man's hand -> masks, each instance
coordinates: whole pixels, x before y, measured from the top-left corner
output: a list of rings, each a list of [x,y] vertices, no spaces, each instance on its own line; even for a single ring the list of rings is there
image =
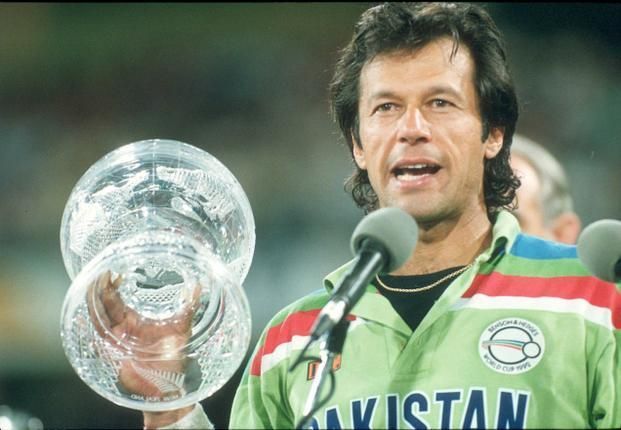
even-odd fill
[[[90,316],[99,335],[106,340],[109,345],[118,349],[125,357],[120,360],[119,383],[133,398],[155,401],[173,400],[185,394],[184,387],[186,360],[184,349],[191,334],[192,318],[198,306],[201,288],[197,284],[189,294],[187,305],[170,317],[162,320],[144,317],[124,303],[119,292],[123,280],[121,276],[114,277],[108,270],[98,277],[89,287],[87,302]]]
[[[175,410],[158,412],[143,412],[144,422],[144,429],[155,429],[170,425],[177,422],[190,413],[191,413],[195,406],[194,405],[184,408]]]

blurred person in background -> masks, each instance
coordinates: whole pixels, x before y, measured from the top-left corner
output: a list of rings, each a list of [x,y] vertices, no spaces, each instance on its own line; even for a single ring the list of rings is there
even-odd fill
[[[566,174],[560,162],[546,149],[538,143],[524,136],[517,134],[513,138],[511,157],[511,165],[520,180],[521,184],[516,193],[516,207],[513,213],[518,220],[523,232],[568,244],[575,244],[581,230],[581,220],[573,209],[573,202]]]

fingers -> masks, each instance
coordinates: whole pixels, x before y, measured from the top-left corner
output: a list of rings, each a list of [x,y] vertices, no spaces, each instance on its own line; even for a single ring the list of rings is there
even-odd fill
[[[184,308],[179,314],[177,320],[178,332],[181,334],[187,334],[189,337],[189,332],[191,329],[193,318],[200,305],[200,302],[202,290],[202,286],[197,282],[192,289],[191,293],[191,297],[187,304]]]
[[[201,295],[202,291],[202,286],[198,283],[196,283],[193,288],[191,294],[191,298],[184,312],[188,316],[190,320],[198,308],[200,304]]]
[[[198,283],[196,283],[193,293],[192,302],[192,306],[194,309],[197,308],[200,301],[200,299],[202,291],[202,286]]]
[[[118,292],[118,288],[122,282],[122,277],[118,275],[114,276],[110,271],[105,271],[96,278],[88,287],[86,300],[88,311],[95,329],[100,336],[109,341],[113,341],[114,329],[125,321],[125,307]]]
[[[100,336],[104,338],[108,338],[110,334],[108,330],[110,326],[110,321],[105,310],[104,304],[102,302],[100,296],[100,291],[102,290],[102,286],[109,278],[109,272],[105,272],[101,274],[90,283],[88,287],[86,300],[88,312],[95,329]]]
[[[110,323],[111,327],[121,324],[126,319],[126,307],[121,298],[118,289],[122,281],[122,277],[116,273],[113,277],[109,271],[106,271],[107,276],[104,276],[104,281],[100,286],[99,292],[103,306]]]

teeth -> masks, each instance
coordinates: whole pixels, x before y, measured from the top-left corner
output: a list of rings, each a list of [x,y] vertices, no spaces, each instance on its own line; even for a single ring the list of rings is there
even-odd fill
[[[421,163],[414,163],[416,164],[404,165],[400,166],[396,168],[394,172],[397,177],[403,180],[416,178],[422,175],[433,174],[437,172],[439,167],[433,164]]]
[[[435,165],[424,163],[415,163],[417,164],[407,165],[403,165],[396,168],[398,170],[405,170],[409,169],[411,170],[429,168],[431,168]]]

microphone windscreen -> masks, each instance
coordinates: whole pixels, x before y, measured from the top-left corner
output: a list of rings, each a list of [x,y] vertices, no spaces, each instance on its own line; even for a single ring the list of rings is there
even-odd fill
[[[594,222],[585,228],[578,239],[577,246],[578,257],[590,272],[597,277],[603,280],[611,282],[619,282],[621,279],[621,268],[619,263],[621,259],[621,221],[609,219],[605,219]]]
[[[351,243],[352,252],[356,255],[365,239],[371,239],[383,248],[388,258],[384,271],[388,272],[396,270],[405,263],[412,254],[416,245],[418,234],[418,227],[413,217],[401,209],[394,207],[389,207],[376,210],[363,218],[359,223],[352,234]]]

